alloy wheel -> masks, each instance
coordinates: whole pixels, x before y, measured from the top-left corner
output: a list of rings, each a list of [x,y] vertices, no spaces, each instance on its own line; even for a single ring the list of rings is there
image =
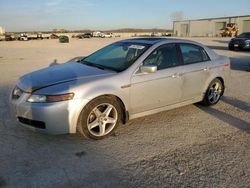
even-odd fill
[[[208,99],[211,104],[215,104],[220,99],[222,91],[222,85],[218,82],[214,82],[210,87],[208,93]]]
[[[118,113],[116,109],[113,105],[106,103],[104,103],[99,105],[94,108],[93,109],[88,116],[87,121],[87,127],[90,133],[95,136],[97,137],[101,137],[106,135],[111,132],[114,128],[117,122],[118,118]]]

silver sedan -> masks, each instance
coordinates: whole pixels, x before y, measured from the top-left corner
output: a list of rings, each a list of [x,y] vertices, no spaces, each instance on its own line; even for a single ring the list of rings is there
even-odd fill
[[[120,41],[107,46],[88,56],[83,58],[78,58],[67,63],[50,67],[27,74],[20,78],[10,97],[11,106],[19,123],[36,131],[54,134],[74,133],[78,130],[84,137],[95,139],[101,139],[113,133],[119,123],[126,123],[128,120],[190,104],[200,102],[207,106],[216,104],[220,99],[224,92],[230,73],[230,62],[228,58],[220,56],[205,46],[201,44],[191,41],[178,39],[156,38],[139,38]]]

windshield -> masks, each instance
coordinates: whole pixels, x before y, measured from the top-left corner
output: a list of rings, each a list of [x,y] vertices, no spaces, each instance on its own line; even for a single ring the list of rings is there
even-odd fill
[[[125,70],[133,64],[150,46],[151,45],[129,42],[118,42],[107,46],[101,49],[87,57],[83,59],[82,63],[92,66],[95,66],[99,68],[108,69],[118,72]]]
[[[250,40],[250,33],[243,33],[239,35],[238,34],[237,38],[249,38]]]

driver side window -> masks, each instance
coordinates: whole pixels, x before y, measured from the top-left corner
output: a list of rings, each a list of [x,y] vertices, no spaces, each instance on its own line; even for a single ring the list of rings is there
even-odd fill
[[[176,66],[178,65],[178,61],[176,45],[174,44],[168,44],[161,47],[160,47],[154,51],[145,59],[143,64],[146,65],[155,65],[157,66],[157,70],[160,70]]]

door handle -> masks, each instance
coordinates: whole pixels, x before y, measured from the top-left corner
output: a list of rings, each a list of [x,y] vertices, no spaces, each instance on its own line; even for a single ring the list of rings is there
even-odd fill
[[[207,67],[206,67],[202,70],[207,71],[210,69]]]
[[[173,78],[179,78],[180,76],[180,74],[176,73],[171,76]]]

